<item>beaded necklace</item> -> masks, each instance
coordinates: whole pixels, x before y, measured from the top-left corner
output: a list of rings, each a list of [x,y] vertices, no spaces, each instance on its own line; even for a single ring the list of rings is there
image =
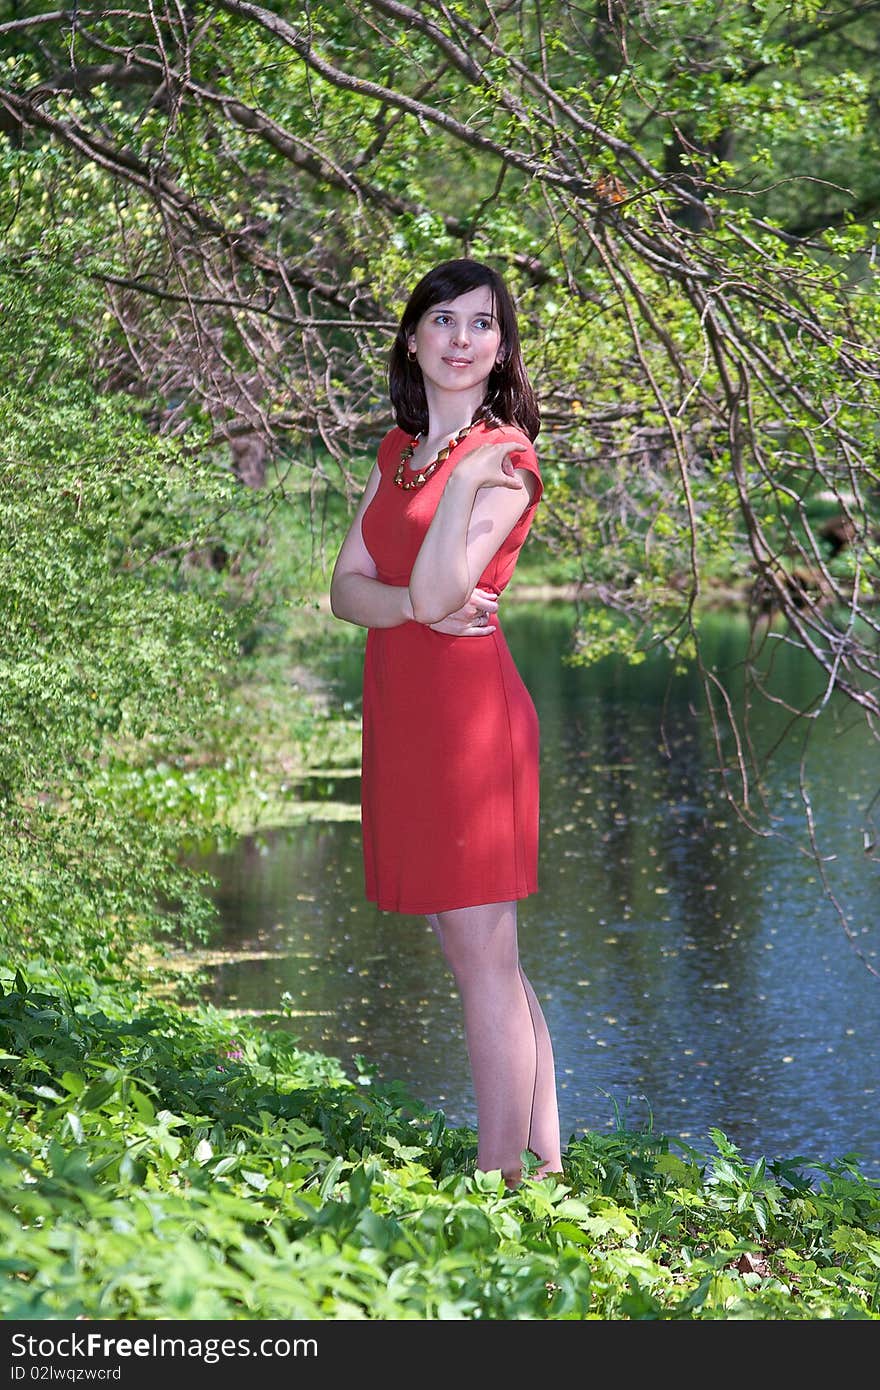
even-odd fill
[[[414,436],[403,450],[393,481],[400,489],[409,490],[423,486],[436,470],[448,457],[452,451],[474,428],[476,422],[472,422],[461,429],[446,445],[442,446],[434,460],[414,478],[405,480],[407,462],[412,457],[421,435]]]

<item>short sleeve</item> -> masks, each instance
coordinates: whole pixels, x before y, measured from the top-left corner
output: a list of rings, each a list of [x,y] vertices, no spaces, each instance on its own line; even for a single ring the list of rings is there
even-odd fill
[[[534,446],[527,436],[521,431],[511,427],[505,429],[504,434],[506,443],[509,437],[511,443],[518,446],[515,451],[511,451],[510,457],[515,467],[524,469],[531,473],[536,479],[537,485],[535,493],[527,512],[531,511],[539,502],[543,492],[543,483]]]

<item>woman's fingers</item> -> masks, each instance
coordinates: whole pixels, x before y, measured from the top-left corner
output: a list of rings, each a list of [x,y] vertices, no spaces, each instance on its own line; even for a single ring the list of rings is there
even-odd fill
[[[490,635],[494,630],[490,616],[497,613],[499,605],[498,596],[494,593],[476,586],[466,604],[460,609],[434,624],[429,625],[432,630],[454,636],[475,636]]]
[[[475,589],[470,599],[470,603],[475,611],[485,611],[491,613],[498,612],[498,601],[495,595],[479,589]]]
[[[431,630],[453,636],[478,636],[491,635],[495,630],[489,619],[484,623],[479,622],[477,618],[464,618],[448,617],[438,622],[430,625]]]
[[[470,452],[457,467],[471,476],[477,487],[501,486],[521,491],[524,485],[509,454],[519,452],[510,445],[483,445]]]
[[[500,472],[494,473],[481,481],[480,486],[499,486],[516,490],[523,490],[524,484],[511,462],[508,469],[506,465],[510,461],[505,459],[502,463]]]

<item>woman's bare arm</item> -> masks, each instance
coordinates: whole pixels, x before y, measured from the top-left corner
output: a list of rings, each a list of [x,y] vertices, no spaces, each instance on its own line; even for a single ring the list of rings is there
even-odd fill
[[[477,581],[534,496],[537,481],[531,471],[515,468],[506,454],[518,452],[516,444],[482,445],[463,458],[450,475],[410,576],[409,590],[414,618],[429,625],[440,621],[464,606]]]
[[[337,618],[368,628],[389,628],[411,621],[414,615],[407,587],[387,585],[378,579],[376,567],[363,539],[361,524],[363,516],[377,490],[381,474],[377,463],[372,470],[356,513],[336,560],[330,584],[330,609]]]

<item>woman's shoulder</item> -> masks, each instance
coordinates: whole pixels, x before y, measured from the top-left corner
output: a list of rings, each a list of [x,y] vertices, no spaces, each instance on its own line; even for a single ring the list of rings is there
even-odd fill
[[[377,462],[381,471],[383,472],[393,458],[395,467],[399,461],[401,451],[410,438],[405,431],[395,424],[385,434],[380,441],[377,450]]]
[[[518,426],[504,422],[494,427],[486,426],[486,442],[490,442],[520,445],[526,454],[534,458],[536,453],[534,443],[524,431]]]
[[[536,506],[543,492],[543,481],[533,441],[520,427],[510,424],[504,423],[497,428],[488,430],[485,437],[486,441],[511,446],[509,457],[514,466],[525,470],[533,475],[537,485],[532,490],[531,502],[526,514]]]

